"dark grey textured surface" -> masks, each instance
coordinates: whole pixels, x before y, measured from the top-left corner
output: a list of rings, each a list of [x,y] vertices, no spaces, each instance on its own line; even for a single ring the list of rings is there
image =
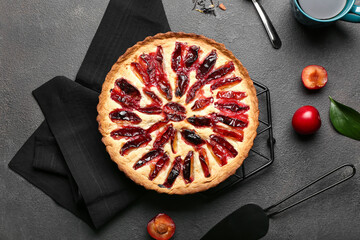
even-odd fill
[[[328,114],[329,104],[328,95],[360,111],[360,24],[340,22],[328,28],[311,31],[299,25],[292,17],[287,0],[271,0],[262,2],[283,41],[283,47],[279,50],[273,49],[250,1],[242,0],[223,0],[228,9],[225,13],[219,10],[216,18],[191,11],[192,5],[191,0],[163,0],[172,30],[202,34],[225,44],[242,62],[248,70],[251,77],[265,84],[270,88],[272,96],[274,131],[276,141],[276,160],[272,166],[260,174],[241,184],[228,193],[206,202],[200,200],[184,201],[188,205],[180,213],[175,206],[162,207],[173,200],[167,196],[161,197],[151,194],[156,201],[145,202],[140,201],[125,211],[100,231],[94,232],[86,224],[55,204],[52,200],[25,180],[8,169],[7,165],[16,152],[44,118],[30,92],[56,75],[63,75],[74,78],[107,5],[107,1],[52,1],[18,1],[0,0],[0,136],[0,160],[0,239],[148,239],[145,227],[148,220],[159,212],[165,212],[172,216],[177,226],[175,239],[198,239],[215,223],[242,205],[252,202],[264,207],[270,205],[317,176],[341,164],[350,162],[360,169],[360,142],[338,135],[330,125]],[[269,233],[264,239],[360,239],[360,173],[348,182],[271,220]],[[324,123],[317,134],[308,138],[300,138],[291,130],[291,116],[297,108],[309,104],[317,107]],[[310,64],[321,64],[329,71],[329,82],[325,88],[315,93],[306,91],[299,80],[302,68]]]

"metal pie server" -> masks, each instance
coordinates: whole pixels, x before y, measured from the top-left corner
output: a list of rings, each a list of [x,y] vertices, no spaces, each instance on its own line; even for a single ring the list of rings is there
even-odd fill
[[[226,217],[218,223],[207,233],[200,240],[217,240],[221,239],[232,240],[252,240],[259,239],[265,236],[269,229],[269,222],[270,218],[289,209],[298,205],[303,202],[348,180],[354,176],[356,172],[356,170],[353,164],[345,164],[327,173],[311,182],[305,186],[294,192],[278,202],[264,209],[255,204],[248,204],[241,207]],[[342,173],[340,179],[334,183],[323,185],[324,187],[309,195],[287,206],[279,207],[278,206],[288,200],[322,180],[331,176],[334,175],[338,177],[339,173]],[[281,209],[278,210],[272,210],[277,207]],[[347,169],[347,171],[343,170]]]
[[[279,49],[281,47],[282,43],[271,21],[263,8],[257,1],[258,0],[252,0],[253,3],[262,21],[270,40],[272,45],[275,49]]]

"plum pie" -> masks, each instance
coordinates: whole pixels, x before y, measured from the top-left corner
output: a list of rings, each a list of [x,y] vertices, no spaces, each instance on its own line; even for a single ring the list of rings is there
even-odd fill
[[[97,108],[99,129],[103,137],[102,139],[111,158],[125,174],[135,182],[149,189],[168,194],[188,194],[206,190],[217,185],[234,173],[248,155],[253,143],[258,125],[258,102],[253,82],[239,60],[222,44],[200,35],[183,33],[168,32],[149,37],[130,48],[118,59],[107,76],[102,88]]]

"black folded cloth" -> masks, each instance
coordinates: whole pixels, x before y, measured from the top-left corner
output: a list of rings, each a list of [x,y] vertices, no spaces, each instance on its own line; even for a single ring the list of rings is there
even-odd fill
[[[170,31],[161,0],[110,0],[109,4],[98,29],[77,75],[75,82],[65,77],[56,77],[35,90],[33,94],[45,116],[45,120],[21,148],[10,162],[9,167],[54,199],[58,204],[70,211],[94,228],[98,228],[106,223],[118,213],[138,198],[145,191],[125,177],[110,159],[102,143],[96,120],[98,97],[103,82],[111,67],[122,54],[131,46],[149,36],[162,32]]]

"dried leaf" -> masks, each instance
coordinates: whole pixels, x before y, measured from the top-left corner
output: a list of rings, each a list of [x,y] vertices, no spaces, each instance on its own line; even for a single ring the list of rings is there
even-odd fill
[[[222,10],[225,11],[226,11],[226,8],[224,4],[222,2],[221,5],[220,3],[218,7]]]

